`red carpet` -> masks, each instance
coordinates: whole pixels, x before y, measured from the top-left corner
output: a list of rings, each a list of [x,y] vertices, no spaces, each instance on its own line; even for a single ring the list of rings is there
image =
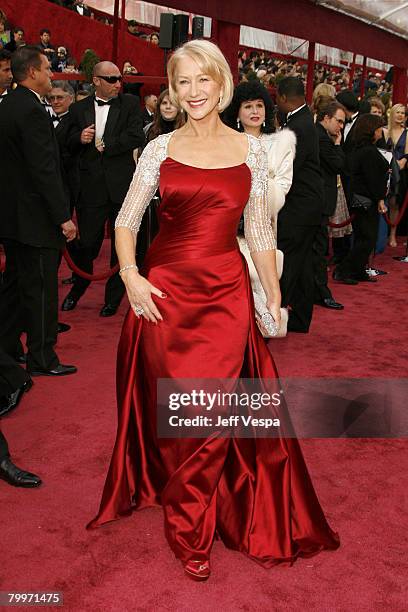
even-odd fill
[[[207,583],[197,584],[184,577],[179,563],[174,559],[163,537],[161,509],[143,510],[132,517],[88,533],[84,525],[95,515],[114,439],[116,420],[115,391],[115,355],[120,326],[126,307],[125,300],[117,316],[103,320],[97,315],[102,302],[102,283],[95,283],[73,312],[61,314],[61,320],[72,325],[72,330],[60,336],[58,350],[62,362],[77,364],[79,373],[60,380],[39,378],[18,409],[1,423],[16,463],[41,475],[45,483],[39,490],[19,490],[0,482],[2,529],[0,575],[0,591],[64,591],[64,609],[76,611],[214,611],[314,611],[329,612],[407,610],[406,575],[407,562],[406,529],[408,477],[407,440],[309,440],[301,442],[319,497],[332,525],[341,535],[341,549],[297,562],[292,568],[280,567],[267,571],[216,541],[212,554],[213,575]],[[406,377],[408,265],[394,261],[390,255],[403,254],[402,246],[376,258],[376,265],[390,272],[374,285],[351,287],[335,284],[333,296],[347,306],[342,313],[317,308],[310,334],[291,336],[269,343],[282,376]]]

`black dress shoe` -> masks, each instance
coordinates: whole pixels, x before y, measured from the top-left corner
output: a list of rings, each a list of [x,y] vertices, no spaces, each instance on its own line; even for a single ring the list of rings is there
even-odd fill
[[[344,310],[344,305],[335,301],[333,298],[326,298],[321,301],[316,303],[317,304],[330,309],[340,310]]]
[[[63,333],[69,331],[71,328],[71,326],[67,324],[62,322],[58,322],[57,329],[57,333]]]
[[[109,317],[115,315],[118,309],[119,305],[107,304],[105,304],[100,311],[99,315],[102,317]]]
[[[367,274],[365,274],[365,275],[357,277],[358,282],[365,282],[376,283],[378,279],[370,276]]]
[[[336,268],[333,272],[332,276],[335,281],[345,284],[350,285],[357,285],[358,281],[357,280],[350,277],[348,277],[341,275]]]
[[[7,457],[0,462],[0,478],[4,480],[13,486],[31,488],[40,486],[42,483],[41,479],[36,475],[21,469],[14,465],[9,457]]]
[[[38,368],[34,370],[29,370],[29,374],[32,376],[63,376],[73,374],[77,372],[77,368],[72,365],[68,365],[59,364],[55,368],[51,369],[46,369]]]
[[[62,284],[65,285],[73,284],[74,280],[73,274],[72,276],[62,280]]]
[[[72,296],[73,295],[68,294],[62,303],[61,308],[62,311],[70,311],[74,309],[76,307],[78,300]]]
[[[7,396],[0,398],[0,417],[5,415],[17,407],[24,393],[29,391],[33,385],[33,381],[29,378],[24,384],[15,391]]]

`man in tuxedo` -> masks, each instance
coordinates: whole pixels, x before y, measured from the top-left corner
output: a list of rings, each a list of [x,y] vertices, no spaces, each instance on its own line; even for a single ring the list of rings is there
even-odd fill
[[[323,186],[319,163],[319,145],[312,114],[306,104],[303,82],[297,77],[286,77],[280,81],[277,90],[277,102],[279,110],[286,114],[286,124],[289,129],[293,130],[297,138],[296,155],[294,162],[292,186],[286,197],[285,204],[278,216],[278,248],[284,252],[284,265],[281,279],[282,307],[290,307],[288,326],[288,331],[307,333],[312,319],[314,297],[313,255],[312,251],[314,238],[322,219],[323,203]]]
[[[8,94],[0,106],[0,132],[2,136],[2,149],[8,153],[2,157],[0,165],[0,183],[3,187],[0,209],[0,238],[4,245],[6,254],[6,268],[0,288],[0,346],[11,356],[17,355],[20,335],[23,328],[27,333],[27,372],[32,375],[62,376],[76,372],[76,367],[61,364],[54,348],[57,337],[58,289],[57,274],[60,252],[67,240],[72,240],[76,234],[76,228],[70,218],[69,205],[64,191],[61,174],[58,147],[50,119],[42,103],[42,97],[48,94],[51,88],[49,60],[37,47],[24,46],[12,55],[11,66],[17,88]]]
[[[78,161],[76,156],[71,155],[67,147],[67,141],[70,124],[69,111],[70,106],[74,103],[75,97],[75,93],[68,81],[53,81],[50,94],[47,97],[51,105],[53,112],[52,120],[60,152],[62,176],[65,189],[69,199],[71,213],[72,215],[79,193],[79,178]]]
[[[120,93],[122,77],[118,67],[111,62],[103,61],[95,66],[93,80],[96,94],[70,106],[70,127],[68,137],[68,146],[72,155],[79,155],[80,193],[77,204],[77,214],[80,238],[76,261],[79,268],[89,273],[93,273],[93,262],[98,255],[103,242],[106,221],[109,220],[111,231],[111,268],[118,262],[114,244],[114,224],[129,187],[135,169],[134,150],[144,144],[141,113],[134,96]],[[105,289],[105,302],[100,312],[100,316],[107,317],[115,314],[123,296],[125,289],[118,272],[107,281]],[[74,283],[70,292],[63,301],[62,310],[72,310],[91,282],[75,275]]]
[[[345,156],[345,162],[340,177],[349,211],[352,197],[351,188],[351,157],[354,147],[353,135],[356,122],[359,115],[359,101],[355,94],[349,90],[345,90],[337,93],[336,100],[345,108],[346,116],[346,122],[342,133],[341,146]],[[333,252],[333,263],[338,264],[343,260],[350,250],[350,234],[343,237],[333,238],[332,242]]]
[[[356,122],[359,116],[359,102],[357,97],[350,90],[345,90],[338,93],[336,97],[337,101],[345,108],[346,114],[346,123],[342,135],[341,145],[345,154],[346,158],[345,164],[341,175],[343,187],[345,194],[348,207],[350,204],[352,195],[351,190],[351,172],[350,168],[351,160],[351,155],[354,148],[353,135]]]
[[[11,54],[8,50],[0,49],[0,104],[8,93],[8,90],[11,84],[13,79],[11,69]]]
[[[56,138],[59,146],[61,163],[61,169],[64,186],[70,205],[70,211],[72,216],[79,196],[79,175],[78,160],[77,156],[71,154],[67,146],[67,138],[70,124],[69,117],[69,108],[75,100],[75,93],[72,87],[68,81],[54,81],[48,99],[51,104],[53,113],[52,120],[54,126]],[[72,241],[67,244],[67,249],[74,262],[76,258],[76,242]],[[74,276],[70,276],[62,281],[62,284],[72,284]],[[58,329],[65,331],[70,328],[66,324],[59,322]]]
[[[345,163],[345,155],[341,147],[342,132],[345,122],[345,108],[337,102],[333,101],[317,113],[316,122],[316,129],[319,141],[319,157],[324,186],[324,206],[322,220],[316,233],[313,248],[313,262],[315,286],[315,303],[334,310],[341,310],[345,307],[334,300],[328,285],[327,264],[326,256],[328,249],[328,221],[335,211],[337,203],[337,181]]]
[[[157,104],[157,97],[153,94],[149,94],[144,97],[144,101],[145,107],[143,111],[143,127],[145,127],[151,123],[152,123]]]

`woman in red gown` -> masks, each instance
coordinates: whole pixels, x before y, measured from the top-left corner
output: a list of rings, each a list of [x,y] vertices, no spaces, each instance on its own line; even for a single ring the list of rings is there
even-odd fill
[[[160,438],[157,434],[157,379],[278,379],[274,362],[256,325],[247,266],[237,246],[236,230],[243,211],[246,239],[268,300],[267,306],[279,326],[280,295],[275,256],[276,247],[267,196],[268,165],[266,153],[258,139],[232,130],[222,123],[218,114],[229,105],[233,90],[232,74],[219,48],[207,41],[191,41],[175,52],[168,64],[170,96],[188,115],[186,126],[153,140],[143,152],[127,196],[116,222],[117,251],[131,307],[124,323],[118,351],[117,372],[118,432],[98,515],[90,524],[90,528],[130,514],[133,510],[161,504],[164,512],[165,532],[170,546],[191,578],[202,581],[210,576],[209,554],[216,533],[228,547],[241,551],[266,567],[339,547],[338,537],[328,525],[313,488],[297,439],[290,438],[254,438],[224,437],[217,431],[205,438]],[[135,241],[142,215],[158,186],[161,194],[160,229],[147,254],[142,276],[135,266]]]

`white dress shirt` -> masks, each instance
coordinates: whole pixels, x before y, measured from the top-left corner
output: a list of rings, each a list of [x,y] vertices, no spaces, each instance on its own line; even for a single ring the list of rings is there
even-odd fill
[[[59,115],[55,115],[52,117],[53,123],[54,128],[55,128],[59,125],[60,119],[61,118],[69,113],[68,112],[67,110],[66,112]]]
[[[99,106],[95,99],[94,103],[95,109],[95,141],[96,143],[102,140],[104,133],[107,120],[110,108],[110,105]],[[101,99],[100,97],[96,99]]]
[[[8,94],[8,90],[6,90],[8,89],[4,90],[2,94],[0,94],[0,104],[3,101],[4,97]]]
[[[358,111],[353,115],[352,115],[350,123],[346,123],[344,130],[344,140],[346,140],[348,135],[358,116]]]
[[[296,113],[305,107],[306,107],[306,103],[295,109],[294,110],[287,113],[286,121],[287,121]]]

